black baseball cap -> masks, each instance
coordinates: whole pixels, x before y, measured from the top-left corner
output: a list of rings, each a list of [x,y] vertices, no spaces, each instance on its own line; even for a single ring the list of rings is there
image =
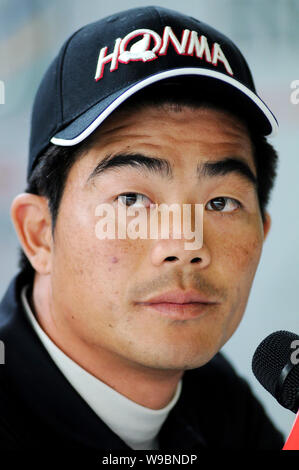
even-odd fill
[[[218,100],[229,98],[261,135],[272,136],[276,133],[278,126],[275,116],[257,94],[251,73],[246,60],[233,42],[224,35],[208,25],[194,18],[172,10],[155,6],[148,6],[124,11],[87,25],[78,30],[66,41],[46,72],[37,92],[32,113],[28,171],[28,178],[40,154],[52,143],[62,146],[73,146],[83,141],[115,110],[130,97],[149,86],[175,77],[176,79],[189,77],[198,82],[198,93],[206,90],[211,94],[214,89]]]

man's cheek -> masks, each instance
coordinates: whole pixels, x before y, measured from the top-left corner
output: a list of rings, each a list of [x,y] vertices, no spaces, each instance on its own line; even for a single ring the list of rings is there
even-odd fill
[[[236,237],[232,239],[224,241],[222,246],[221,253],[224,267],[225,266],[236,275],[249,274],[254,274],[261,254],[262,245],[259,237],[243,238],[240,234],[240,237]]]
[[[116,243],[110,240],[104,241],[98,240],[92,244],[81,245],[77,247],[74,253],[71,257],[71,262],[74,270],[77,275],[90,278],[97,284],[100,280],[102,283],[109,284],[116,281],[120,282],[122,276],[127,278],[129,277],[128,273],[133,262],[133,258],[130,248],[122,244]]]

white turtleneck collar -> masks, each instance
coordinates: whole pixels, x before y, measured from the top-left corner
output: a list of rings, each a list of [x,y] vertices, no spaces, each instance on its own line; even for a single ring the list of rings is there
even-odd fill
[[[154,449],[158,449],[158,443],[157,436],[161,428],[169,413],[178,401],[182,387],[182,380],[179,381],[175,394],[170,402],[163,409],[155,410],[139,405],[113,389],[91,374],[81,367],[55,345],[39,325],[31,309],[26,296],[29,285],[23,287],[21,297],[24,308],[28,318],[33,328],[54,362],[77,392],[97,415],[102,419],[110,429],[114,432],[130,447],[137,450],[142,449],[149,450]]]

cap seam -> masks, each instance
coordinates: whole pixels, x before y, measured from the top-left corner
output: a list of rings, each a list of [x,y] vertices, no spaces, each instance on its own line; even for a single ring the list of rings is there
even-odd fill
[[[153,9],[156,13],[160,21],[161,26],[166,26],[166,22],[163,20],[161,15],[158,9],[154,6],[153,5]]]
[[[84,27],[84,26],[78,30],[73,33],[66,42],[61,56],[60,65],[59,75],[58,79],[58,83],[57,85],[59,88],[58,92],[60,101],[60,109],[61,119],[60,117],[61,123],[62,123],[64,119],[64,113],[63,98],[63,94],[62,90],[63,86],[63,70],[66,53],[71,41],[75,35],[81,31]]]

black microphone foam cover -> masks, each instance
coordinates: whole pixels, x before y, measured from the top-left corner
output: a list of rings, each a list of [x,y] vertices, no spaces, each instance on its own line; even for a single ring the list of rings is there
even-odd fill
[[[274,396],[281,405],[295,413],[298,411],[299,383],[299,364],[291,364],[291,356],[295,351],[292,345],[294,340],[299,340],[299,336],[294,333],[286,331],[278,331],[271,334],[262,341],[255,351],[252,361],[252,369],[254,374],[257,379],[266,390]]]

